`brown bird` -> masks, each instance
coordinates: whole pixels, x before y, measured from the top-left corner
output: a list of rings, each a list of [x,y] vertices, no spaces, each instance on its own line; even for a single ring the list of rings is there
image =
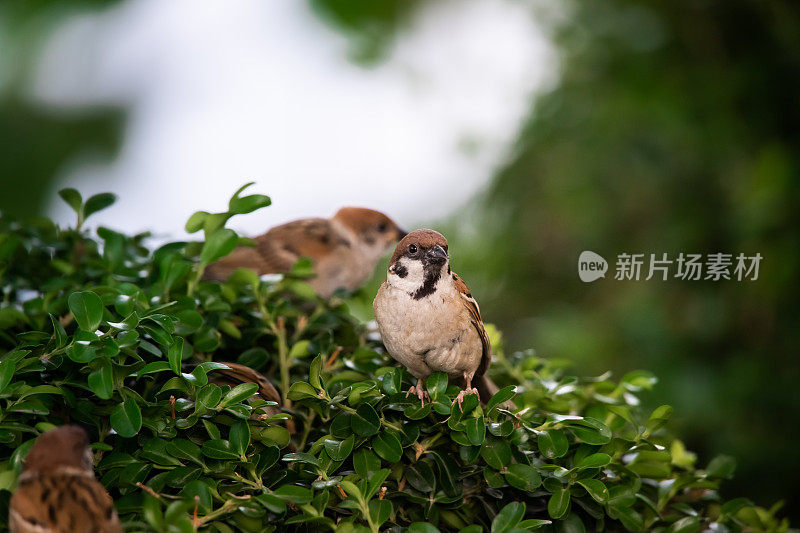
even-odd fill
[[[407,394],[416,394],[423,403],[428,394],[423,387],[423,379],[437,371],[446,372],[449,376],[463,381],[464,386],[454,402],[461,404],[466,394],[480,394],[485,400],[496,392],[497,388],[485,374],[491,360],[491,349],[477,303],[462,280],[450,269],[447,240],[440,233],[426,228],[409,234],[400,241],[391,258],[386,279],[381,286],[373,303],[376,320],[388,353],[407,368],[418,380],[417,385],[410,388]]]
[[[92,457],[86,432],[78,426],[66,425],[46,432],[39,436],[26,457],[17,488],[10,501],[9,522],[10,533],[122,533],[122,528],[111,498],[102,485],[95,479],[92,466]]]
[[[224,280],[238,268],[248,268],[254,270],[258,275],[289,272],[293,264],[301,257],[309,257],[315,262],[313,267],[316,277],[308,281],[320,297],[329,298],[338,287],[350,291],[355,290],[371,277],[378,262],[391,246],[406,234],[387,215],[374,210],[355,207],[343,207],[331,219],[317,218],[301,219],[272,228],[266,233],[254,239],[256,247],[240,247],[224,259],[208,267],[205,274],[207,279]]]

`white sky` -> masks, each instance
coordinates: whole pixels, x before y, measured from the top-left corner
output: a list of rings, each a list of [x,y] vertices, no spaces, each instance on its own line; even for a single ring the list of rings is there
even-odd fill
[[[531,102],[532,92],[552,82],[556,69],[551,48],[525,4],[510,0],[445,0],[422,8],[409,31],[400,35],[388,61],[367,69],[347,61],[348,40],[310,13],[306,2],[295,0],[129,0],[103,13],[75,16],[58,29],[46,45],[34,86],[34,98],[53,106],[66,107],[115,103],[131,109],[121,152],[114,162],[100,161],[88,154],[70,165],[55,188],[74,186],[86,195],[111,190],[121,197],[116,205],[91,220],[124,231],[154,230],[160,236],[183,237],[183,223],[194,210],[222,211],[231,192],[247,181],[258,182],[250,191],[271,195],[273,207],[234,220],[233,227],[255,235],[278,222],[310,215],[330,216],[341,205],[361,205],[384,210],[403,224],[442,217],[479,191],[508,153]],[[63,222],[72,219],[54,193],[50,213]],[[461,149],[466,139],[478,146],[472,153]]]

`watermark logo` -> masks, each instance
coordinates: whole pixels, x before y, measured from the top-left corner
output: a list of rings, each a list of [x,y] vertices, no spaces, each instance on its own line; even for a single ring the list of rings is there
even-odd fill
[[[596,253],[588,250],[581,253],[578,260],[578,272],[580,279],[584,282],[592,282],[600,278],[604,278],[608,268],[608,263],[603,257]]]
[[[753,255],[721,253],[698,254],[690,253],[681,253],[676,256],[669,256],[668,254],[620,253],[616,259],[614,279],[620,281],[633,281],[657,279],[664,281],[671,279],[690,281],[704,280],[711,281],[733,280],[740,281],[757,281],[759,274],[759,267],[763,257],[759,252]],[[602,256],[590,251],[584,251],[579,255],[578,270],[580,279],[584,282],[591,282],[605,276],[609,265]]]

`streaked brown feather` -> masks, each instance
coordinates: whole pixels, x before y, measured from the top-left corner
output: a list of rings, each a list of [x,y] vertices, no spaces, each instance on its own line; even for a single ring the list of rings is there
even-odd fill
[[[453,271],[451,275],[455,285],[463,300],[470,314],[473,327],[476,329],[481,340],[482,348],[482,356],[480,364],[474,375],[479,376],[484,374],[488,368],[491,361],[491,348],[488,336],[485,330],[481,316],[479,307],[476,301],[472,296],[467,286],[459,276]]]
[[[122,533],[122,528],[111,498],[102,485],[89,474],[61,474],[53,472],[36,475],[21,481],[10,502],[9,525],[10,533]]]

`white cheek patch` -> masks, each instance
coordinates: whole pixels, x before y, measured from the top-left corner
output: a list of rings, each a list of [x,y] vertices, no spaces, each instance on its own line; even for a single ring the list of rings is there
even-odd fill
[[[424,282],[424,269],[421,261],[417,260],[410,260],[402,258],[397,261],[394,273],[390,268],[387,278],[390,284],[394,287],[405,292],[412,293],[416,291]],[[404,272],[404,276],[397,275]]]

